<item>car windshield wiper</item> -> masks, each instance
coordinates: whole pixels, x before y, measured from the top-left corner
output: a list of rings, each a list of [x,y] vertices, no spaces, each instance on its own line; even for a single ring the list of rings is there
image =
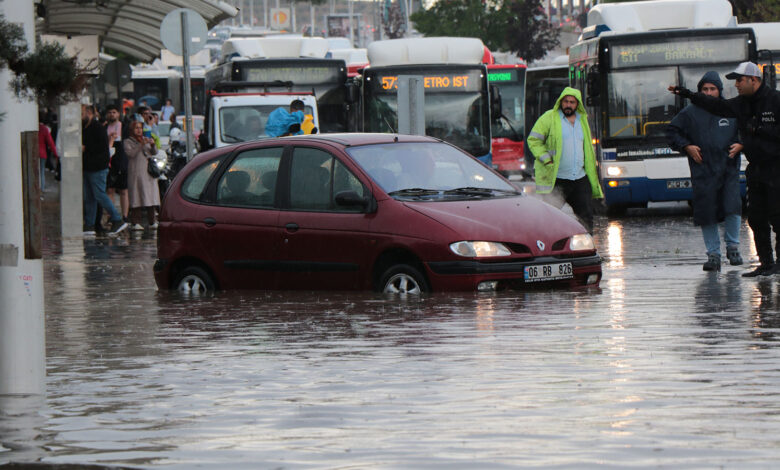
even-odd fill
[[[391,196],[424,196],[439,195],[441,191],[437,190],[420,188],[407,188],[394,191],[387,193]]]
[[[444,194],[468,195],[483,196],[491,196],[498,192],[503,193],[516,194],[516,191],[500,189],[489,188],[471,187],[461,187],[453,189],[444,191]]]
[[[223,136],[229,138],[233,139],[236,142],[244,142],[245,140],[235,136],[223,133]]]

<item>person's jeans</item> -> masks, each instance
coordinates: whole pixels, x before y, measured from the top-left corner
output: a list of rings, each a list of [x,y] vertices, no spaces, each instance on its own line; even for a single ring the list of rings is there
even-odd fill
[[[725,217],[724,226],[724,240],[727,247],[739,246],[739,234],[741,222],[741,216],[732,214]],[[701,226],[702,233],[706,249],[708,254],[714,254],[721,255],[719,235],[719,224],[710,224],[712,225]]]
[[[106,184],[108,169],[93,172],[83,171],[83,177],[84,199],[84,225],[89,227],[94,226],[95,220],[95,216],[98,204],[110,213],[110,221],[115,222],[123,220],[121,216],[106,193]]]

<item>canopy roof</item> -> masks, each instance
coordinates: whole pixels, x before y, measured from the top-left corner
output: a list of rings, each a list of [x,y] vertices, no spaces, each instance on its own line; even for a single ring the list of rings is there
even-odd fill
[[[39,32],[43,34],[54,34],[75,36],[82,35],[95,35],[99,37],[100,46],[123,52],[148,62],[159,56],[163,47],[160,37],[160,25],[167,13],[178,8],[189,8],[200,14],[210,28],[220,22],[237,14],[237,9],[221,0],[41,0],[47,12],[44,20],[38,23]]]

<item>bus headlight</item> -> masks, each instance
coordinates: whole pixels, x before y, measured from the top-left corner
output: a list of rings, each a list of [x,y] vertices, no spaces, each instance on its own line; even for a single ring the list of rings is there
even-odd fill
[[[510,250],[500,243],[483,241],[461,241],[450,244],[450,248],[452,252],[459,256],[476,258],[489,257],[509,256],[511,254]]]
[[[617,177],[622,175],[623,173],[623,168],[619,166],[608,166],[606,170],[608,176],[613,177]]]
[[[583,234],[578,234],[571,237],[570,242],[570,249],[573,251],[591,251],[595,249],[595,246],[592,238],[590,234],[585,233]]]

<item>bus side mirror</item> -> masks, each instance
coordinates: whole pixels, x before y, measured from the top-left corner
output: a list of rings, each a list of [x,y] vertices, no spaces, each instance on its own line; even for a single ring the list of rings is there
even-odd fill
[[[489,88],[490,96],[491,116],[494,121],[499,120],[502,114],[502,104],[500,92],[498,86],[494,85],[490,85],[490,90]]]
[[[588,73],[587,80],[587,95],[594,98],[598,97],[600,93],[600,81],[598,73],[594,68]]]
[[[357,84],[353,82],[346,82],[346,100],[349,104],[356,103],[359,99],[359,88]]]

